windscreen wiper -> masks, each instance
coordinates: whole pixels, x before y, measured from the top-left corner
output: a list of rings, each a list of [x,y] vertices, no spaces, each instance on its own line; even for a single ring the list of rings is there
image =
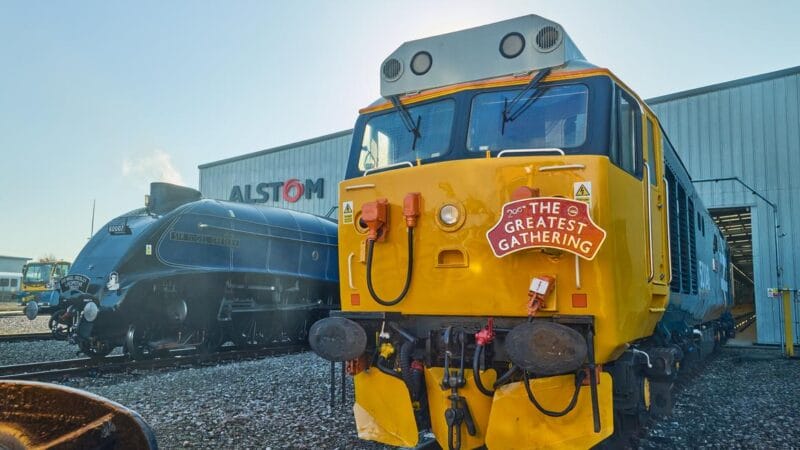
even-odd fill
[[[514,107],[528,93],[537,88],[543,78],[549,74],[551,70],[549,67],[539,71],[523,89],[509,102],[505,101],[502,113],[502,125],[501,134],[504,134],[505,126],[506,122],[511,122],[515,120],[537,100],[545,91],[545,89],[538,89],[531,95],[520,105],[515,110]]]
[[[404,125],[408,131],[414,135],[414,138],[412,144],[412,150],[415,150],[416,143],[419,138],[421,138],[420,127],[421,119],[421,115],[418,115],[415,123],[408,111],[402,104],[397,96],[390,96],[389,98],[395,108],[399,113]]]

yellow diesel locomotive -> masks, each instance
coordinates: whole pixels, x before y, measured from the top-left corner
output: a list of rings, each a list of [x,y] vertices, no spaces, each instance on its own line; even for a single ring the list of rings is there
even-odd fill
[[[397,446],[417,446],[434,439],[442,448],[589,448],[612,437],[622,439],[648,414],[668,414],[672,405],[670,390],[676,375],[716,349],[731,333],[726,244],[694,191],[688,174],[649,107],[609,70],[589,64],[559,24],[534,15],[404,43],[380,65],[381,99],[360,111],[345,181],[339,187],[339,255],[342,310],[312,326],[309,343],[325,360],[345,362],[355,384],[355,420],[360,438]]]

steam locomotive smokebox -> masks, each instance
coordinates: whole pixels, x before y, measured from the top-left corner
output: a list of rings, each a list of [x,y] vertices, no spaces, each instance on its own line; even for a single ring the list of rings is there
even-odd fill
[[[160,215],[170,211],[181,205],[199,200],[203,197],[200,192],[192,188],[161,182],[153,182],[150,186],[150,192],[147,207],[149,211]]]
[[[0,385],[0,448],[13,450],[31,448],[84,449],[112,448],[121,449],[156,449],[157,445],[153,432],[138,414],[114,402],[84,391],[46,383],[15,381],[2,381]]]

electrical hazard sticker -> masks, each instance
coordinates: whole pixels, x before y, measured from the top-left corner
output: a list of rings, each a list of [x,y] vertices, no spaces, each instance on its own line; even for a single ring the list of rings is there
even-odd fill
[[[589,204],[591,207],[592,189],[592,185],[590,181],[583,181],[581,182],[575,182],[573,186],[573,198],[577,201],[583,202]]]
[[[346,201],[342,203],[342,224],[352,224],[354,221],[354,214],[353,201]]]

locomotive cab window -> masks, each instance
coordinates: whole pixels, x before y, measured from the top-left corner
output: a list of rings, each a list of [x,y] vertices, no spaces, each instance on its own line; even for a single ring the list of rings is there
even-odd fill
[[[400,112],[395,109],[388,113],[373,117],[366,124],[362,141],[358,167],[362,171],[384,167],[394,164],[434,158],[444,155],[448,152],[456,102],[450,99],[415,106],[405,107],[416,129],[409,129]]]
[[[612,161],[623,170],[638,178],[642,178],[641,118],[639,107],[635,99],[622,90],[618,88],[616,106],[616,122],[614,131],[615,143],[611,156]]]
[[[580,146],[585,142],[587,135],[587,115],[589,92],[587,86],[580,84],[555,86],[543,86],[525,93],[520,89],[489,92],[478,94],[472,100],[467,145],[468,151],[475,152],[490,150],[550,148],[568,149]]]
[[[648,156],[647,161],[649,168],[649,180],[651,185],[657,186],[657,166],[658,166],[655,155],[655,128],[652,119],[648,117],[646,121],[647,125],[647,144]]]

